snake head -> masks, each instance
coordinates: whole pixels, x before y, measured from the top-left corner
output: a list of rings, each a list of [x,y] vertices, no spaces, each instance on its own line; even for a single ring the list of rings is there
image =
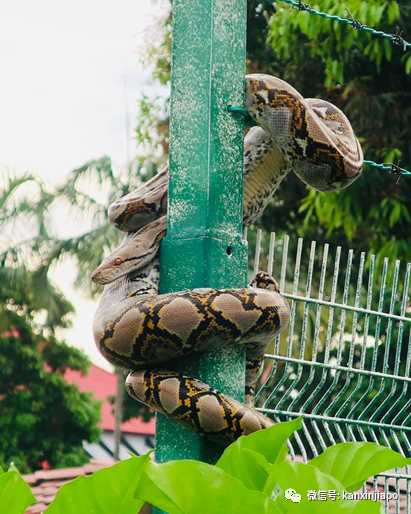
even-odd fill
[[[127,259],[126,255],[127,249],[120,246],[119,248],[105,259],[91,275],[91,279],[95,282],[104,285],[109,283],[116,279],[124,274],[123,271],[127,269],[128,267]]]
[[[93,273],[91,277],[94,282],[105,285],[112,282],[123,275],[136,271],[144,267],[155,258],[158,252],[161,241],[166,234],[167,216],[163,217],[150,223],[138,231],[128,233],[119,247],[103,261]]]
[[[280,291],[279,287],[275,279],[266,272],[259,271],[249,285],[249,287],[259,288],[261,289],[265,289],[279,293]]]

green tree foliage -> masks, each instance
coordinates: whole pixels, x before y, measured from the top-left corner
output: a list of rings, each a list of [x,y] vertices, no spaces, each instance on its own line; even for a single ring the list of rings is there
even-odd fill
[[[53,467],[58,467],[82,464],[88,460],[82,448],[83,440],[95,441],[99,435],[100,404],[92,399],[90,394],[80,393],[77,386],[70,384],[64,380],[64,370],[73,369],[86,373],[91,363],[82,352],[58,341],[54,335],[56,327],[67,327],[73,308],[54,284],[48,279],[49,263],[47,256],[52,241],[47,224],[47,204],[50,200],[50,196],[36,179],[29,175],[17,178],[12,173],[5,173],[0,201],[0,231],[1,235],[0,277],[0,421],[2,436],[0,443],[0,465],[6,465],[13,460],[23,472],[38,469],[46,462]],[[44,318],[43,323],[38,322],[40,316]]]
[[[82,441],[97,441],[99,436],[100,404],[92,399],[91,393],[81,393],[77,386],[68,383],[64,378],[64,371],[69,368],[80,371],[85,374],[89,368],[90,362],[82,352],[56,340],[54,336],[45,334],[39,327],[34,324],[30,313],[22,314],[7,307],[0,310],[0,422],[2,436],[0,442],[0,465],[5,466],[13,460],[20,470],[27,472],[41,468],[45,461],[54,468],[79,465],[89,461],[82,448]]]
[[[57,326],[66,327],[69,322],[68,318],[73,309],[72,305],[66,300],[59,289],[48,279],[49,263],[47,259],[51,239],[50,230],[50,223],[46,206],[51,200],[51,196],[37,178],[29,174],[17,176],[8,170],[4,170],[0,182],[1,186],[0,203],[0,301],[18,307],[22,313],[32,312],[46,314],[44,325],[52,330]]]

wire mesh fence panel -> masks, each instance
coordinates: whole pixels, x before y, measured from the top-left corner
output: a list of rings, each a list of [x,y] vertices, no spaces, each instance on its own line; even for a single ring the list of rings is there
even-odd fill
[[[289,327],[271,344],[265,359],[265,365],[257,395],[257,405],[260,411],[280,422],[304,415],[303,428],[289,442],[290,456],[295,459],[306,461],[316,456],[328,447],[345,441],[370,441],[391,448],[411,458],[411,327],[409,287],[411,264],[376,260],[373,255],[357,254],[351,249],[347,251],[339,247],[332,250],[327,244],[318,249],[315,241],[308,244],[301,239],[293,240],[287,236],[277,241],[273,232],[266,241],[262,241],[262,231],[249,235],[255,242],[256,251],[250,269],[267,271],[277,279],[282,293],[289,301],[291,313]],[[386,512],[411,513],[411,466],[384,473],[369,480],[364,491],[397,493],[399,499],[382,502]]]

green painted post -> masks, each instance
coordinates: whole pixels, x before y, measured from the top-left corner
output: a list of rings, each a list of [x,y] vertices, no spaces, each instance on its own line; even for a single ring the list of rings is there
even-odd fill
[[[162,293],[208,286],[219,288],[244,287],[246,283],[247,257],[247,244],[242,238],[243,157],[243,118],[227,111],[228,105],[243,105],[244,87],[247,0],[175,0],[173,10],[173,41],[170,140],[170,173],[168,219],[168,233],[161,246],[161,280],[160,289]],[[197,378],[240,400],[244,400],[244,349],[232,347],[189,357],[174,367],[178,371]],[[157,415],[156,458],[160,462],[176,459],[197,459],[215,463],[221,452],[221,448],[161,415]]]

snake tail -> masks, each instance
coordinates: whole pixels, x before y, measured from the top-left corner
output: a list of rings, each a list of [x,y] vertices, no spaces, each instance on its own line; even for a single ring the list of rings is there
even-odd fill
[[[132,397],[168,417],[193,429],[201,435],[225,445],[232,443],[239,437],[272,426],[274,422],[257,411],[195,379],[170,371],[154,369],[135,371],[129,374],[126,381],[126,389]]]

